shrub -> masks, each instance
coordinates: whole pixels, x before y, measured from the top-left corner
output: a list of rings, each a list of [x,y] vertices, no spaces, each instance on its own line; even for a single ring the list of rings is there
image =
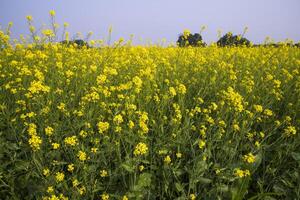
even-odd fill
[[[222,47],[229,46],[239,46],[243,45],[250,46],[250,41],[247,39],[243,37],[241,36],[243,35],[234,35],[230,32],[228,32],[217,41],[217,45]]]
[[[70,45],[74,45],[74,44],[78,47],[80,47],[78,48],[84,47],[84,46],[89,48],[89,47],[88,43],[81,39],[77,39],[75,40],[70,41],[64,40],[60,42],[63,44]]]
[[[192,46],[197,47],[202,46],[206,46],[206,44],[207,43],[203,42],[202,36],[198,33],[192,34],[188,31],[184,31],[184,33],[179,35],[179,37],[177,41],[178,46],[181,47]]]

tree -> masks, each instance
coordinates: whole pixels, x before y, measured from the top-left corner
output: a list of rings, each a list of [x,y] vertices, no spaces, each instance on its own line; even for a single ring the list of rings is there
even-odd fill
[[[79,39],[77,39],[75,40],[69,41],[65,40],[60,42],[63,44],[70,45],[74,45],[75,43],[76,47],[80,48],[85,46],[85,47],[89,48],[89,47],[88,43],[83,40]]]
[[[206,44],[207,43],[203,42],[202,37],[199,33],[192,34],[187,30],[185,30],[183,34],[180,34],[178,39],[177,42],[178,46],[181,47],[194,46],[192,47],[206,46]]]
[[[217,41],[217,45],[222,47],[227,46],[239,46],[243,45],[250,46],[250,41],[242,36],[243,35],[234,35],[230,32],[228,32]]]

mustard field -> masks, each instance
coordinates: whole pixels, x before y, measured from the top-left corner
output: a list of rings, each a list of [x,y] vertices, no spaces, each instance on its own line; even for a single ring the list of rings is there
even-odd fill
[[[230,199],[234,200],[249,199],[255,200],[262,199],[300,199],[300,193],[300,49],[283,45],[279,47],[228,47],[220,48],[213,44],[207,47],[193,48],[147,46],[132,46],[121,40],[111,47],[106,46],[86,48],[46,41],[43,45],[23,42],[11,44],[9,37],[2,30],[0,38],[0,199],[41,199],[46,200],[107,199],[183,199],[200,200]],[[50,37],[53,32],[48,30],[43,33],[45,37]]]

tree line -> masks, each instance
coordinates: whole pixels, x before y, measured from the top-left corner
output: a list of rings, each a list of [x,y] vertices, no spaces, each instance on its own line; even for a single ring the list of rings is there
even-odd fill
[[[246,38],[242,35],[235,35],[230,32],[229,32],[224,35],[220,37],[216,44],[221,47],[232,46],[247,46],[247,47],[251,46],[255,47],[262,46],[266,46],[279,47],[283,45],[284,44],[285,45],[292,46],[300,48],[300,42],[295,44],[290,43],[277,43],[257,44],[253,44]],[[208,45],[203,41],[201,34],[197,33],[192,34],[188,31],[185,31],[185,32],[179,35],[177,42],[177,46],[182,47],[204,47]],[[70,45],[74,45],[74,44],[78,47],[90,47],[88,43],[88,42],[85,41],[81,39],[78,39],[69,41],[65,40],[60,42],[63,44]]]
[[[229,32],[224,35],[217,41],[217,45],[221,47],[232,46],[248,46],[246,47],[252,46],[256,47],[261,46],[269,46],[278,47],[283,45],[283,43],[277,43],[259,44],[253,44],[246,38],[242,35],[235,35],[230,32]],[[203,40],[202,36],[198,33],[193,34],[188,31],[184,31],[184,33],[180,34],[177,41],[177,46],[182,47],[186,47],[190,46],[195,47],[204,47],[208,45],[203,41]],[[295,44],[289,43],[284,43],[286,45],[291,46],[300,47],[300,42]]]

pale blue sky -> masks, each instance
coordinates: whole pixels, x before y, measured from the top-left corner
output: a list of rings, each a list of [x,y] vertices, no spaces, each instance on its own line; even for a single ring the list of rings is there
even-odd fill
[[[0,23],[2,27],[12,20],[14,24],[13,28],[14,36],[28,33],[25,15],[33,15],[35,26],[40,27],[42,23],[49,24],[49,10],[54,9],[57,15],[56,20],[61,26],[65,21],[71,25],[68,29],[71,33],[81,32],[86,34],[90,31],[94,31],[94,38],[101,39],[107,34],[109,25],[113,25],[113,40],[120,37],[129,38],[129,34],[134,34],[136,39],[142,37],[144,41],[148,39],[154,41],[165,38],[170,42],[175,42],[180,32],[187,28],[194,32],[199,32],[201,26],[206,24],[207,28],[202,35],[205,41],[209,42],[217,40],[217,32],[220,28],[224,34],[229,31],[236,33],[242,33],[245,26],[250,27],[246,37],[255,43],[262,42],[266,36],[269,36],[277,41],[289,38],[299,42],[300,38],[300,27],[299,23],[300,15],[300,0],[204,0],[105,0],[7,0],[0,0]]]

